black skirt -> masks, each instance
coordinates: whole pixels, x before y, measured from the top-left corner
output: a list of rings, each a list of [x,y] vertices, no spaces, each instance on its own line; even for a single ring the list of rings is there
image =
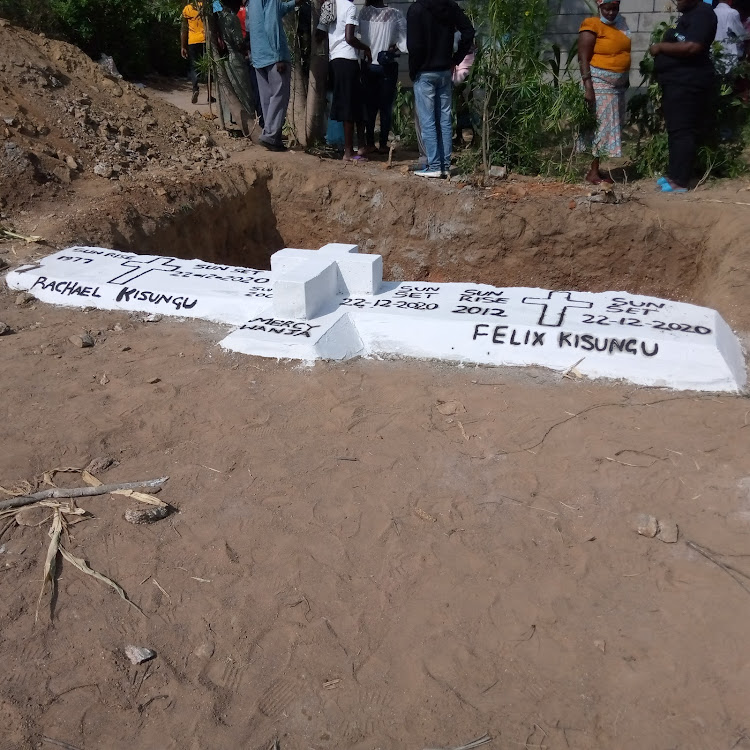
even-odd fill
[[[331,66],[333,77],[333,93],[330,119],[338,121],[345,121],[360,122],[364,120],[364,102],[360,64],[358,60],[344,59],[338,58],[331,61]]]

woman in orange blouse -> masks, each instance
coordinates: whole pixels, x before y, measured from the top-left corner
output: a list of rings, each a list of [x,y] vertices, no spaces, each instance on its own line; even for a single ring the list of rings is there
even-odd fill
[[[613,182],[609,177],[600,175],[599,167],[599,156],[621,157],[622,153],[621,142],[621,130],[625,115],[625,93],[628,87],[631,61],[630,51],[631,47],[630,32],[624,19],[619,14],[620,2],[597,0],[600,16],[584,19],[579,31],[578,48],[579,64],[586,100],[596,113],[597,125],[596,132],[580,150],[593,152],[594,158],[585,179],[590,183]]]

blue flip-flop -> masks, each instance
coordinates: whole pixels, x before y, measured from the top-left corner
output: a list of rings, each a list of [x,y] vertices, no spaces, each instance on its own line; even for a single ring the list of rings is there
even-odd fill
[[[666,193],[686,193],[689,191],[685,188],[679,187],[674,187],[668,182],[664,182],[661,186],[661,192]]]
[[[667,178],[664,176],[660,176],[656,181],[657,186],[660,187],[664,184],[668,182]]]

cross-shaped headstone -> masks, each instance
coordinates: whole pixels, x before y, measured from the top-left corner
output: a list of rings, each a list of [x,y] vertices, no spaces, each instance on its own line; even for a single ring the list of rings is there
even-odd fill
[[[593,307],[593,303],[580,300],[571,299],[571,292],[554,291],[550,291],[546,298],[525,297],[521,300],[524,304],[539,305],[543,306],[542,312],[538,321],[538,325],[557,327],[561,326],[567,309],[570,308],[578,308],[589,309]]]
[[[277,316],[306,320],[328,312],[338,306],[338,295],[376,294],[379,290],[383,275],[382,256],[374,254],[359,254],[359,246],[331,243],[316,251],[302,249],[286,248],[274,253],[271,258],[271,267],[274,277],[273,309]]]

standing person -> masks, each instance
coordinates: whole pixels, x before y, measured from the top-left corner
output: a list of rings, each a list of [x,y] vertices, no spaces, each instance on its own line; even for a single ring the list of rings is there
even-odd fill
[[[253,98],[254,112],[262,129],[264,125],[261,102],[258,90],[256,71],[252,65],[251,51],[249,48],[249,35],[247,29],[247,4],[248,0],[241,0],[241,5],[240,9],[237,13],[237,17],[241,26],[243,37],[247,43],[247,59]]]
[[[452,89],[451,72],[453,67],[458,65],[470,50],[474,37],[474,30],[467,16],[454,0],[417,0],[409,8],[407,15],[407,46],[409,54],[409,72],[414,85],[414,94],[421,134],[427,158],[427,167],[414,173],[429,178],[445,178],[449,172],[452,147]],[[454,35],[456,31],[460,32],[460,40],[454,54]]]
[[[719,42],[721,46],[718,63],[721,72],[729,75],[743,57],[746,34],[738,10],[733,8],[733,0],[721,0],[714,7],[714,11],[717,18],[717,29],[714,41]]]
[[[662,192],[686,192],[691,175],[700,133],[708,124],[715,85],[715,73],[710,57],[710,48],[716,34],[717,18],[712,8],[700,0],[676,0],[677,10],[682,14],[674,28],[668,29],[662,42],[650,45],[649,51],[654,58],[656,77],[662,88],[662,105],[668,137],[669,159],[667,173],[656,182]]]
[[[264,126],[259,142],[269,150],[278,151],[287,150],[282,141],[282,132],[290,96],[291,76],[291,56],[281,19],[304,0],[249,0],[247,7],[246,24],[250,39],[250,52],[257,77],[258,90],[263,114]]]
[[[391,129],[393,108],[398,80],[397,52],[406,52],[406,18],[400,10],[385,6],[384,0],[365,0],[365,6],[359,13],[359,28],[361,41],[371,48],[372,63],[363,65],[363,80],[365,104],[365,120],[366,140],[365,153],[375,152],[375,120],[380,115],[379,153],[387,153],[388,137]]]
[[[360,148],[364,149],[364,105],[359,55],[362,51],[366,65],[373,61],[369,47],[357,38],[356,33],[359,22],[356,7],[351,0],[334,0],[336,9],[335,16],[328,25],[329,55],[333,78],[333,96],[330,115],[331,120],[343,122],[344,136],[344,150],[343,161],[367,161],[364,153],[354,153],[354,131],[356,126]]]
[[[192,105],[197,103],[199,94],[197,62],[204,54],[206,41],[204,25],[201,16],[202,3],[195,4],[189,3],[185,5],[182,12],[181,33],[181,54],[184,59],[189,59],[190,63],[189,75],[192,83]]]
[[[597,0],[600,16],[584,19],[579,30],[578,48],[579,67],[584,88],[584,97],[596,115],[596,130],[592,137],[583,138],[579,145],[580,150],[593,152],[594,157],[585,179],[592,184],[613,183],[612,179],[599,173],[600,155],[605,154],[617,158],[622,156],[621,137],[622,127],[625,117],[625,94],[628,87],[631,62],[631,46],[630,31],[624,19],[619,13],[620,1]]]

